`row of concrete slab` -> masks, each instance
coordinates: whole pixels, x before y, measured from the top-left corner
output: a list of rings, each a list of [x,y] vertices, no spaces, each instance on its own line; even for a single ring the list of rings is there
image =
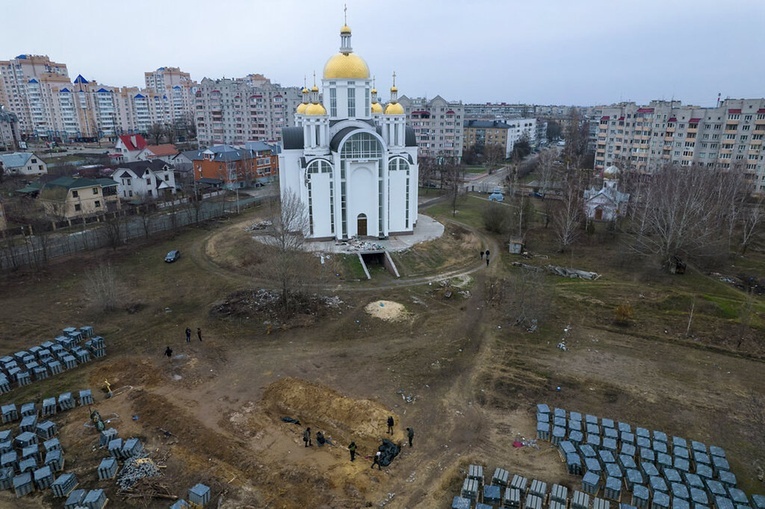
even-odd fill
[[[63,329],[62,334],[49,341],[44,342],[39,345],[0,358],[0,393],[7,393],[15,387],[24,386],[74,368],[84,363],[90,362],[93,357],[98,358],[106,355],[106,347],[104,339],[100,336],[95,336],[91,325],[78,328],[70,327]],[[80,345],[85,340],[84,346]]]

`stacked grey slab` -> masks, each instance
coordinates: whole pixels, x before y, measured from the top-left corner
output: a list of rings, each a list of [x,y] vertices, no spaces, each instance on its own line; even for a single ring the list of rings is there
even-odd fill
[[[54,497],[59,498],[67,497],[76,487],[78,484],[77,476],[73,473],[66,473],[61,475],[55,480],[51,486],[51,488]]]
[[[34,486],[32,474],[31,472],[23,472],[18,475],[14,476],[13,481],[13,489],[17,498],[24,496],[34,491]]]
[[[745,494],[737,488],[736,476],[732,473],[724,449],[675,436],[670,437],[660,430],[652,430],[587,414],[582,422],[582,414],[557,408],[551,412],[547,404],[538,404],[537,409],[537,438],[548,440],[557,447],[567,466],[568,473],[583,475],[582,492],[593,495],[603,490],[605,499],[620,502],[622,495],[622,482],[628,492],[633,492],[633,505],[638,508],[665,509],[695,509],[714,504],[732,505],[734,509],[751,509],[752,505],[744,501]]]
[[[89,509],[103,509],[106,505],[108,500],[106,494],[103,489],[95,489],[89,491],[82,500],[81,505]]]
[[[98,468],[98,476],[99,480],[104,480],[113,479],[117,474],[118,468],[118,464],[117,459],[113,457],[109,457],[102,460]]]
[[[188,494],[188,499],[190,503],[195,504],[200,506],[204,506],[209,503],[211,495],[210,488],[202,483],[199,483],[189,489]]]
[[[85,362],[89,362],[91,357],[103,357],[106,353],[105,340],[100,336],[94,336],[92,326],[84,326],[79,329],[68,327],[62,330],[62,334],[54,339],[15,353],[11,356],[0,357],[0,393],[9,392],[15,386],[22,386],[59,374],[65,369],[72,369]],[[79,345],[83,338],[89,338],[84,348]]]
[[[82,504],[87,494],[87,491],[83,489],[74,489],[69,495],[64,505],[65,509],[77,509],[83,507]]]
[[[189,503],[184,499],[179,499],[173,503],[170,507],[170,509],[186,509],[191,507]],[[463,508],[470,509],[470,501],[463,498],[467,503],[467,505],[459,505],[455,506],[456,500],[462,498],[455,496],[452,505],[452,509],[461,509]]]

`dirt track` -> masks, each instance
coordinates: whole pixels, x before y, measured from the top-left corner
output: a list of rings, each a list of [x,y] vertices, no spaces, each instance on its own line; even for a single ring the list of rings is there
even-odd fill
[[[569,352],[560,352],[552,339],[507,326],[500,310],[485,307],[483,278],[501,270],[498,263],[487,269],[476,259],[455,260],[452,273],[473,275],[469,296],[443,297],[434,274],[406,282],[391,281],[366,289],[334,283],[322,287],[340,297],[344,304],[319,321],[272,331],[256,319],[219,320],[208,315],[209,309],[228,292],[257,285],[251,276],[229,268],[215,245],[225,229],[191,235],[184,245],[184,266],[161,267],[144,276],[136,266],[138,256],[115,260],[133,278],[126,293],[144,306],[134,315],[119,313],[99,319],[83,311],[82,320],[94,321],[111,343],[110,355],[77,375],[95,389],[108,377],[114,388],[131,387],[115,398],[97,402],[102,415],[117,415],[114,424],[123,436],[139,436],[165,468],[162,482],[180,497],[196,482],[206,482],[224,501],[222,507],[341,508],[371,507],[412,508],[446,507],[459,488],[467,463],[479,462],[491,473],[496,465],[543,480],[575,486],[581,481],[566,474],[557,454],[550,446],[513,448],[514,439],[534,436],[534,405],[539,402],[658,428],[742,453],[731,461],[741,481],[753,479],[751,460],[763,454],[745,446],[750,432],[745,405],[750,392],[760,390],[761,364],[701,350],[608,333],[574,320]],[[47,334],[51,320],[64,323],[75,317],[77,288],[65,272],[30,285],[18,284],[13,302],[6,298],[6,312],[18,313],[43,290],[58,296],[49,316],[32,323],[18,321],[7,330],[6,351],[17,348],[10,338]],[[88,418],[82,408],[66,415],[60,426],[68,461],[87,487],[106,486],[95,481],[93,472],[104,452],[91,449],[95,436],[81,424]],[[388,469],[370,470],[370,457],[385,432],[385,419],[390,414],[397,420],[392,440],[405,442],[404,427],[415,428],[414,448],[406,447]],[[388,322],[369,314],[364,307],[382,300],[402,304],[408,319]],[[323,431],[335,445],[305,448],[301,439],[304,426]],[[187,324],[202,325],[206,339],[185,344],[180,333]],[[346,447],[352,439],[359,445],[359,458],[351,464]],[[166,343],[174,345],[175,355],[170,361],[161,355]],[[112,507],[127,504],[111,489]],[[282,417],[299,418],[301,425],[284,423]],[[153,501],[148,507],[167,507],[166,501]]]

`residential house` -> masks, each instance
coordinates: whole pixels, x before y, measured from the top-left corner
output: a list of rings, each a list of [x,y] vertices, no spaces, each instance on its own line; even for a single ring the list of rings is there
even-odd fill
[[[257,158],[257,152],[251,149],[239,148],[228,145],[217,145],[204,150],[198,150],[193,154],[185,153],[192,161],[194,178],[195,182],[222,186],[227,189],[232,189],[252,186],[256,181],[258,177],[256,169],[259,165]],[[268,159],[272,158],[269,153]],[[264,155],[261,159],[266,160]]]
[[[156,158],[155,160],[121,163],[111,176],[117,184],[117,193],[121,200],[141,202],[167,198],[176,193],[175,177],[172,165]]]
[[[113,153],[109,155],[118,162],[133,162],[139,159],[139,155],[146,149],[148,145],[144,137],[139,134],[133,134],[129,135],[123,135],[119,137],[115,145]]]
[[[92,179],[88,178],[75,178],[67,176],[63,176],[46,183],[40,192],[39,198],[48,215],[55,219],[70,219],[85,216],[102,214],[120,209],[119,200],[117,196],[117,183],[111,179],[105,178]]]
[[[169,164],[172,164],[172,159],[180,153],[173,144],[161,144],[159,145],[147,145],[145,149],[136,156],[137,160],[145,161],[152,160],[161,160]]]
[[[0,161],[4,170],[4,174],[9,175],[42,175],[47,174],[47,164],[34,153],[24,152],[13,152],[15,153],[0,154]]]
[[[251,152],[255,160],[255,178],[258,183],[265,183],[270,181],[274,178],[278,177],[279,166],[278,161],[278,151],[277,146],[272,145],[259,141],[253,141],[245,143],[245,148]]]

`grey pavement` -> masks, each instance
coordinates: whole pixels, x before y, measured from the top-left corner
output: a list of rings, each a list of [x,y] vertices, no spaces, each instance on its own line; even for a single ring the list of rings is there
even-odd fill
[[[382,240],[373,239],[369,240],[351,240],[346,242],[336,241],[310,241],[303,244],[307,250],[315,252],[338,253],[353,253],[383,249],[391,252],[404,251],[419,243],[439,238],[444,234],[444,225],[429,216],[418,214],[417,224],[414,229],[414,233],[410,235],[391,235],[388,239]]]

